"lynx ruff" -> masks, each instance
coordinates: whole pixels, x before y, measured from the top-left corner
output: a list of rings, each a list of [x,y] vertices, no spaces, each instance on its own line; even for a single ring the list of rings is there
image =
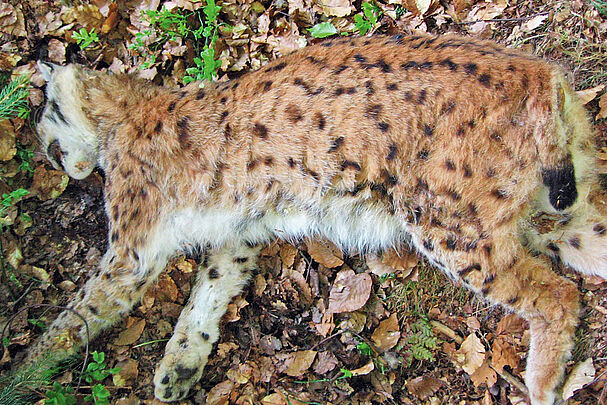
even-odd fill
[[[607,220],[595,173],[593,132],[581,104],[557,66],[490,42],[458,37],[386,37],[333,39],[298,51],[230,82],[188,86],[176,92],[130,76],[101,73],[75,65],[38,64],[47,83],[47,103],[38,130],[50,162],[76,179],[84,179],[97,166],[105,172],[105,205],[109,223],[109,247],[97,271],[68,305],[87,320],[92,337],[127,314],[163,270],[168,259],[178,251],[192,246],[206,247],[205,269],[201,271],[155,374],[155,396],[164,402],[182,399],[200,378],[219,331],[219,322],[231,299],[241,291],[256,265],[257,245],[276,238],[291,241],[307,237],[325,237],[346,251],[370,253],[412,246],[428,261],[483,298],[514,311],[529,322],[531,337],[525,379],[532,405],[553,405],[570,354],[579,313],[578,289],[572,282],[551,272],[548,256],[556,257],[575,270],[607,278]],[[75,351],[87,337],[84,323],[71,311],[63,311],[29,352],[27,363],[52,350],[59,358]]]

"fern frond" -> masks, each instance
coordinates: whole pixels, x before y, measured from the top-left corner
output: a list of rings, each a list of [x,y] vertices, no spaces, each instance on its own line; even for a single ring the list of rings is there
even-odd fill
[[[25,76],[20,76],[10,82],[0,90],[0,121],[16,117],[20,117],[24,118],[28,115],[30,110],[28,105],[29,87],[29,79]]]

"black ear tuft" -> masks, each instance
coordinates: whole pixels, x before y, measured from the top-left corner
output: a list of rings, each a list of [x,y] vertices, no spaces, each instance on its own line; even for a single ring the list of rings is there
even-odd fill
[[[549,189],[549,199],[552,206],[558,210],[563,210],[571,206],[575,201],[578,194],[576,186],[575,173],[573,164],[569,161],[566,161],[562,166],[551,169],[542,169],[542,176],[543,182]]]

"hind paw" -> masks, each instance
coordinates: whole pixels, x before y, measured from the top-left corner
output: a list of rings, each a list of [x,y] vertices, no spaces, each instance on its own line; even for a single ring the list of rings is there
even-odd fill
[[[192,348],[193,349],[166,354],[159,364],[154,377],[155,391],[156,398],[165,402],[171,402],[185,398],[188,394],[192,386],[200,379],[206,360],[206,355],[203,359],[200,352]]]

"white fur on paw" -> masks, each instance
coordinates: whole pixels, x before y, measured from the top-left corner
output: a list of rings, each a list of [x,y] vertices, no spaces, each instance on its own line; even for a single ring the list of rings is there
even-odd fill
[[[201,357],[201,352],[200,348],[191,347],[186,350],[182,350],[177,352],[166,354],[160,363],[155,373],[154,379],[155,389],[155,395],[157,399],[166,402],[176,401],[185,398],[188,394],[190,389],[200,378],[207,359]]]

